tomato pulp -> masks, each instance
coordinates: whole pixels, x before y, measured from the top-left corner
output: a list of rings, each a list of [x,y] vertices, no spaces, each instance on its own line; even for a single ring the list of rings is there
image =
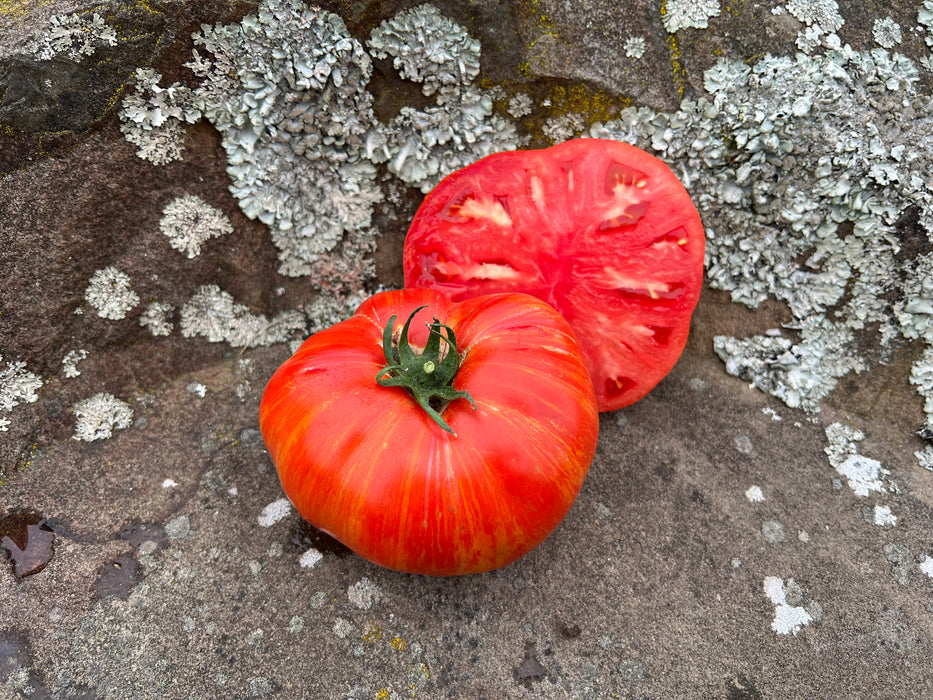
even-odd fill
[[[544,150],[507,152],[491,155],[446,177],[425,199],[410,226],[404,249],[405,285],[439,290],[455,301],[497,292],[518,291],[536,296],[557,308],[569,322],[581,346],[594,384],[600,412],[623,407],[643,397],[673,368],[687,341],[690,319],[702,286],[705,239],[701,220],[683,185],[661,160],[629,144],[600,139],[576,139]]]

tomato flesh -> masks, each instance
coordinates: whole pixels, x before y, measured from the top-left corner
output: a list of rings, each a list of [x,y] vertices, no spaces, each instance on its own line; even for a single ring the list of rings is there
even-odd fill
[[[632,404],[651,390],[673,368],[687,341],[690,319],[702,286],[705,239],[701,220],[683,185],[662,161],[628,144],[602,139],[576,139],[544,150],[504,152],[490,156],[450,175],[426,196],[407,234],[404,252],[405,286],[433,288],[456,301],[496,292],[517,291],[533,295],[556,307],[570,323],[583,350],[601,412]]]

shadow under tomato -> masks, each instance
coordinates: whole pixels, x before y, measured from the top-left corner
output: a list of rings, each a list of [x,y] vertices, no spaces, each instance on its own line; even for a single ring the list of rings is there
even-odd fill
[[[303,552],[312,547],[323,554],[333,554],[340,558],[344,558],[353,553],[350,549],[331,536],[316,528],[306,521],[301,520],[294,526],[289,540],[296,550]]]

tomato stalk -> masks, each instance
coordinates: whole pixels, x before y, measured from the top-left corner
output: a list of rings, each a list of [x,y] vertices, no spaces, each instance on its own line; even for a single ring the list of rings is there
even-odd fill
[[[397,342],[393,342],[395,315],[390,318],[383,332],[383,349],[388,365],[377,374],[376,380],[379,385],[388,387],[399,386],[405,388],[426,413],[442,428],[456,436],[456,434],[440,414],[449,402],[459,399],[467,399],[475,410],[476,404],[468,392],[455,389],[450,385],[459,368],[460,362],[454,331],[448,326],[440,323],[436,317],[428,324],[429,336],[423,350],[418,354],[409,343],[409,327],[414,316],[427,305],[416,308],[404,324]]]

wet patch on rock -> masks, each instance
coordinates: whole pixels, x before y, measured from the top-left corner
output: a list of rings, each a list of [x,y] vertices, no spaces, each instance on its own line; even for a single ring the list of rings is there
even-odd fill
[[[13,513],[0,518],[0,544],[12,566],[14,575],[19,578],[35,574],[44,569],[54,555],[54,547],[55,533],[40,514],[33,513]]]

